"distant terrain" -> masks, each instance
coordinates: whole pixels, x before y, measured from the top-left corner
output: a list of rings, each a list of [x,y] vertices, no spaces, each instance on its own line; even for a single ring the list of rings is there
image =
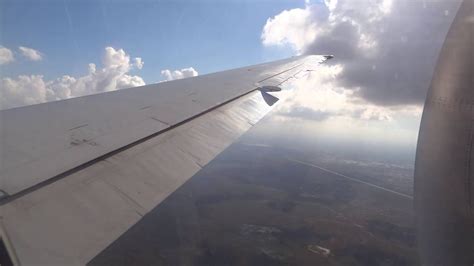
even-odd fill
[[[233,145],[175,192],[115,242],[89,263],[93,265],[126,265],[130,264],[179,265],[416,265],[415,234],[413,226],[412,196],[413,166],[408,163],[375,160],[358,155],[359,160],[329,151],[302,152],[269,145],[248,145],[248,137]],[[310,164],[365,182],[361,183],[315,167]],[[374,187],[378,186],[406,195],[406,197]]]

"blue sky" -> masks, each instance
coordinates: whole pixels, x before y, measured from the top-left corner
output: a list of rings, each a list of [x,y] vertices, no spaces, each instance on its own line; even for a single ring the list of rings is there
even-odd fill
[[[20,46],[30,47],[44,53],[44,59],[39,62],[32,62],[19,59],[1,68],[1,76],[41,74],[47,79],[52,79],[66,74],[74,76],[86,73],[88,63],[95,63],[99,65],[105,47],[110,46],[123,49],[133,57],[141,57],[146,63],[139,73],[146,83],[156,82],[161,79],[160,71],[164,69],[179,69],[192,66],[201,74],[283,58],[293,55],[294,51],[288,47],[263,47],[261,39],[262,29],[267,19],[286,9],[304,7],[304,1],[219,1],[215,0],[211,1],[105,1],[3,1],[1,5],[2,32],[0,44],[10,49]]]
[[[312,132],[316,124],[323,124],[329,135],[347,125],[354,125],[353,129],[345,131],[364,136],[398,139],[413,146],[415,142],[423,104],[439,51],[459,4],[459,0],[432,1],[416,0],[367,0],[363,1],[343,0],[256,0],[130,1],[126,0],[66,1],[5,1],[0,0],[0,109],[5,109],[144,85],[160,81],[193,76],[289,57],[298,54],[334,54],[335,59],[305,79],[294,81],[297,93],[279,106],[279,110],[273,118],[307,126],[304,132]],[[144,61],[144,66],[137,60],[138,56]]]

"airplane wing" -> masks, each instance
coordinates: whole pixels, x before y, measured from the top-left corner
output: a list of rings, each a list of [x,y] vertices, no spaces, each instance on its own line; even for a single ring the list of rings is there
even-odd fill
[[[281,84],[298,74],[310,70],[331,57],[313,55],[298,57],[191,78],[42,104],[0,111],[0,257],[0,265],[58,265],[85,264],[116,239],[220,153],[266,114],[278,98],[268,93],[278,91]]]

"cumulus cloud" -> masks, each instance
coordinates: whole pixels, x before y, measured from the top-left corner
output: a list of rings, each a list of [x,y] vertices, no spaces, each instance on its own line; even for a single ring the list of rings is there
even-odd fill
[[[1,80],[0,95],[0,109],[3,109],[69,98],[132,87],[145,85],[144,80],[139,76],[133,76],[128,73],[134,68],[140,69],[143,65],[143,61],[135,59],[132,64],[130,57],[123,49],[115,49],[111,47],[106,47],[102,60],[102,68],[98,69],[94,63],[89,64],[87,74],[79,77],[65,75],[57,79],[45,81],[42,75],[33,75],[29,76],[23,75],[13,78],[6,77]]]
[[[291,45],[299,54],[307,44],[313,42],[318,31],[317,22],[312,19],[313,16],[311,8],[300,9],[302,8],[295,8],[297,9],[286,10],[272,18],[268,19],[263,29],[262,36],[263,45],[277,45],[281,46],[286,45]]]
[[[362,5],[359,1],[343,0],[327,0],[312,4],[308,1],[305,8],[298,8],[284,11],[272,18],[268,19],[262,31],[262,44],[267,45],[288,45],[294,49],[296,54],[333,54],[337,57],[330,63],[342,66],[342,71],[335,79],[339,86],[353,91],[354,96],[379,105],[418,105],[423,103],[439,51],[461,0],[437,1],[407,0],[367,0]]]
[[[45,83],[42,75],[33,75],[29,76],[21,75],[15,79],[7,78],[3,78],[1,84],[1,91],[0,106],[2,110],[5,107],[19,105],[28,105],[37,103],[45,101],[47,92]]]
[[[421,107],[414,105],[396,106],[382,106],[367,102],[354,96],[357,92],[353,90],[342,87],[335,81],[335,77],[339,76],[344,70],[342,66],[338,65],[333,66],[323,65],[306,76],[295,79],[290,79],[283,87],[296,89],[292,92],[281,92],[289,94],[283,102],[277,106],[276,115],[282,118],[287,118],[309,120],[321,122],[331,119],[352,119],[356,121],[392,121],[397,116],[401,114],[406,116],[417,117],[421,116]]]
[[[0,65],[8,64],[9,63],[14,61],[14,57],[13,53],[10,49],[0,46]]]
[[[191,77],[198,76],[198,72],[192,67],[188,67],[190,68],[184,68],[180,70],[176,70],[172,71],[167,69],[161,71],[161,75],[166,79],[163,81],[168,81],[178,79],[186,78]]]
[[[29,60],[34,61],[41,61],[43,58],[43,54],[37,50],[30,48],[22,46],[19,46],[18,49],[22,56]]]

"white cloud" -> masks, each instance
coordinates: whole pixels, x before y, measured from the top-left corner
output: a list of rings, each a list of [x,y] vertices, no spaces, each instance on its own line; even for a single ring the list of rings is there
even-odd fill
[[[337,6],[338,0],[324,0],[324,2],[327,7],[330,11],[334,11]],[[309,4],[308,2],[307,4]]]
[[[23,105],[28,105],[46,101],[47,94],[46,85],[43,80],[43,76],[39,75],[35,75],[27,76],[21,75],[15,79],[7,78],[2,78],[0,91],[1,89],[0,107],[7,107],[11,104],[16,105],[20,104]]]
[[[304,139],[304,145],[314,142],[319,143],[336,141],[337,143],[348,141],[352,143],[367,143],[371,145],[377,143],[385,146],[394,144],[401,148],[406,146],[415,147],[422,111],[422,107],[418,105],[388,106],[376,105],[358,97],[354,91],[340,86],[337,80],[344,71],[340,65],[329,66],[327,65],[305,77],[297,79],[291,79],[284,85],[297,89],[291,92],[282,91],[274,96],[287,98],[277,105],[273,113],[269,118],[272,122],[269,127],[261,127],[266,134],[274,134],[275,130],[279,132],[275,137],[289,139],[295,137]],[[289,93],[288,97],[283,96],[279,93]]]
[[[421,116],[421,107],[414,105],[408,105],[401,107],[382,106],[370,103],[358,97],[354,91],[340,86],[336,81],[344,71],[343,65],[323,65],[318,67],[316,71],[311,72],[305,77],[301,77],[297,79],[291,79],[283,86],[286,88],[293,88],[293,91],[284,91],[280,93],[289,93],[288,97],[276,107],[276,116],[283,119],[287,118],[318,121],[320,122],[330,120],[346,121],[350,120],[358,123],[366,121],[392,121],[396,117],[400,116],[417,118]]]
[[[61,77],[53,80],[45,81],[41,75],[19,76],[15,79],[6,77],[1,80],[0,95],[0,109],[3,109],[69,98],[132,87],[145,85],[144,80],[139,76],[132,76],[127,73],[135,67],[138,68],[144,65],[140,58],[141,64],[137,64],[137,60],[133,63],[130,62],[130,56],[122,49],[115,49],[111,47],[106,47],[102,60],[103,67],[99,70],[94,63],[89,64],[87,74],[79,77],[74,77],[67,75]]]
[[[341,39],[340,41],[348,41],[354,34],[358,36],[358,40],[347,44],[370,48],[373,48],[376,41],[373,37],[372,28],[367,25],[378,22],[391,12],[393,0],[371,0],[364,4],[346,0],[325,0],[323,4],[321,3],[312,4],[307,1],[305,8],[297,8],[283,11],[272,18],[268,19],[262,31],[261,39],[264,45],[289,45],[299,54],[307,51],[312,44],[330,33],[340,33],[337,37]]]
[[[43,54],[37,50],[30,48],[22,46],[19,46],[18,48],[22,56],[23,56],[29,60],[34,61],[41,61],[43,58]]]
[[[139,76],[133,76],[125,74],[124,74],[117,79],[117,85],[116,89],[121,89],[135,87],[146,85],[143,79]]]
[[[297,8],[283,11],[267,21],[262,30],[262,44],[267,45],[287,45],[293,48],[296,54],[332,54],[336,57],[329,64],[340,64],[344,69],[336,81],[340,87],[353,91],[354,95],[378,105],[419,105],[423,103],[441,45],[461,0],[439,1],[407,0],[368,0],[363,2],[348,0],[325,0],[323,1],[307,1],[305,8]]]
[[[144,61],[143,63],[142,58],[138,57],[137,56],[134,60],[134,64],[138,69],[142,69],[144,64]]]
[[[298,53],[302,51],[307,44],[312,42],[316,36],[317,32],[317,23],[311,19],[312,14],[310,8],[301,9],[297,7],[296,9],[286,10],[277,15],[273,18],[268,19],[263,29],[261,37],[263,44],[267,46],[274,45],[291,45]]]
[[[190,68],[184,68],[180,70],[176,70],[172,71],[167,69],[161,71],[161,75],[166,79],[163,81],[168,81],[178,79],[186,78],[191,77],[198,76],[198,72],[192,67],[188,67]]]
[[[10,49],[0,46],[0,65],[7,64],[14,61],[14,57],[13,53]]]

